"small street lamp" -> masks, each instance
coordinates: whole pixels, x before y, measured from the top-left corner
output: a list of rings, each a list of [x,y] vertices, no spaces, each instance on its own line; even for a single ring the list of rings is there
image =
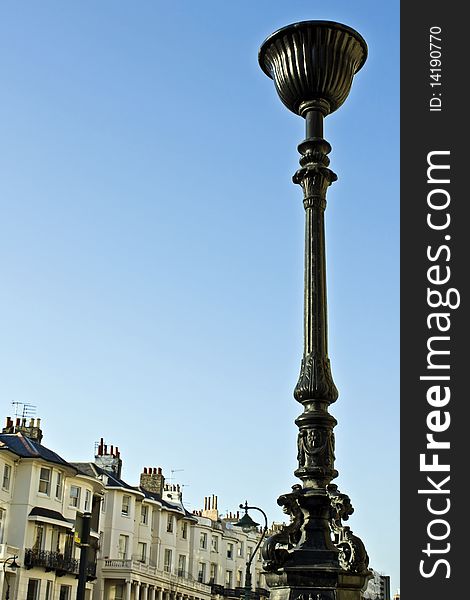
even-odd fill
[[[10,587],[8,574],[6,570],[7,565],[10,567],[8,568],[14,572],[21,566],[16,562],[18,555],[14,555],[14,556],[4,559],[3,564],[4,580],[6,580],[7,586],[5,597],[5,600],[9,600],[10,596]],[[11,564],[9,566],[8,564],[11,560]]]
[[[257,530],[259,523],[257,523],[249,516],[248,511],[251,510],[256,510],[262,513],[265,523],[259,540],[254,550],[251,554],[246,563],[245,584],[244,600],[251,600],[252,585],[251,580],[251,564],[266,534],[268,526],[266,513],[262,509],[252,506],[248,506],[247,500],[244,505],[240,503],[239,508],[245,509],[245,513],[243,516],[234,526],[239,527],[246,533]]]

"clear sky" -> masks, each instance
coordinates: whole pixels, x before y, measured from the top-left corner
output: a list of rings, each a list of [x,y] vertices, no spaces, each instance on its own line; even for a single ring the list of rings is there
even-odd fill
[[[221,510],[235,510],[244,499],[267,510],[271,520],[283,520],[275,500],[295,483],[297,428],[293,422],[302,408],[292,397],[302,354],[303,221],[302,192],[290,180],[298,165],[297,144],[304,138],[304,122],[281,105],[273,85],[256,64],[258,47],[271,32],[292,22],[311,19],[336,20],[356,28],[369,44],[369,57],[343,107],[325,120],[325,136],[332,145],[331,167],[340,177],[328,192],[327,239],[330,359],[340,398],[330,409],[335,418],[337,483],[356,508],[348,524],[365,542],[373,568],[392,576],[392,593],[399,585],[399,336],[399,179],[399,1],[339,0],[335,2],[244,0],[66,2],[45,0],[0,3],[0,386],[1,418],[15,415],[11,401],[34,404],[44,428],[44,444],[70,460],[93,460],[95,442],[102,437],[122,450],[124,480],[136,485],[143,466],[162,466],[167,479],[183,484],[187,509],[202,508],[204,496],[217,494]]]

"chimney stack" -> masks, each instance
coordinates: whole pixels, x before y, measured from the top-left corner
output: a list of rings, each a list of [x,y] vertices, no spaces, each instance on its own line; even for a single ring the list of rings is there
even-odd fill
[[[117,446],[115,450],[113,445],[110,446],[110,452],[108,455],[108,448],[106,444],[104,444],[104,439],[101,437],[95,456],[95,463],[104,470],[119,479],[121,478],[122,462]]]
[[[214,495],[210,496],[204,498],[204,509],[202,512],[202,516],[209,518],[214,521],[218,521],[219,517],[217,505],[217,496]]]
[[[41,443],[43,435],[40,425],[40,419],[31,418],[28,425],[26,423],[26,418],[21,419],[17,417],[15,424],[11,418],[12,417],[7,417],[5,426],[2,430],[2,433],[7,434],[14,434],[19,433],[32,440]]]
[[[142,472],[140,476],[140,487],[145,491],[159,495],[160,497],[162,496],[165,484],[165,479],[163,475],[161,467],[155,468],[148,468],[144,467]]]

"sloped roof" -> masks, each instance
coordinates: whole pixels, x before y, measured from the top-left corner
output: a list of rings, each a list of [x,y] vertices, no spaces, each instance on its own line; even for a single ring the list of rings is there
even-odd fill
[[[22,458],[39,459],[56,464],[72,467],[72,465],[66,461],[56,453],[36,441],[25,436],[20,432],[12,434],[0,434],[0,450],[7,448],[16,455]]]
[[[84,463],[74,463],[71,463],[78,471],[86,475],[96,477],[102,475],[106,475],[107,479],[106,487],[120,488],[134,492],[143,495],[144,497],[155,501],[166,508],[188,519],[194,519],[193,515],[187,511],[183,505],[179,503],[173,503],[163,499],[159,494],[148,491],[139,486],[132,486],[109,471],[99,466],[95,463],[90,462]]]
[[[95,463],[89,462],[85,463],[77,462],[71,463],[77,470],[83,474],[93,477],[98,477],[105,474],[108,480],[106,487],[118,487],[136,492],[142,492],[137,488],[133,487],[123,480],[117,477],[115,474],[100,467]]]
[[[192,520],[197,521],[197,520],[190,512],[186,510],[182,503],[176,503],[170,502],[164,499],[158,494],[154,492],[150,492],[139,486],[137,489],[141,491],[145,496],[146,498],[151,499],[158,502],[163,506],[169,510],[176,512],[184,517]]]
[[[94,469],[94,464],[89,462],[85,463],[79,462],[71,462],[70,464],[77,470],[79,474],[84,475],[95,478],[99,476],[99,474],[95,468]]]

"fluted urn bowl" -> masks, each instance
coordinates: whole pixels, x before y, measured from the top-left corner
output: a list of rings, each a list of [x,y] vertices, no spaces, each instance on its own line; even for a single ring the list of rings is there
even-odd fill
[[[259,52],[259,62],[262,69],[273,80],[280,99],[288,109],[303,116],[308,110],[314,109],[319,110],[325,115],[337,110],[347,98],[352,84],[353,77],[362,67],[367,57],[367,44],[360,34],[350,27],[339,23],[327,21],[304,21],[284,27],[270,35],[263,43]]]

